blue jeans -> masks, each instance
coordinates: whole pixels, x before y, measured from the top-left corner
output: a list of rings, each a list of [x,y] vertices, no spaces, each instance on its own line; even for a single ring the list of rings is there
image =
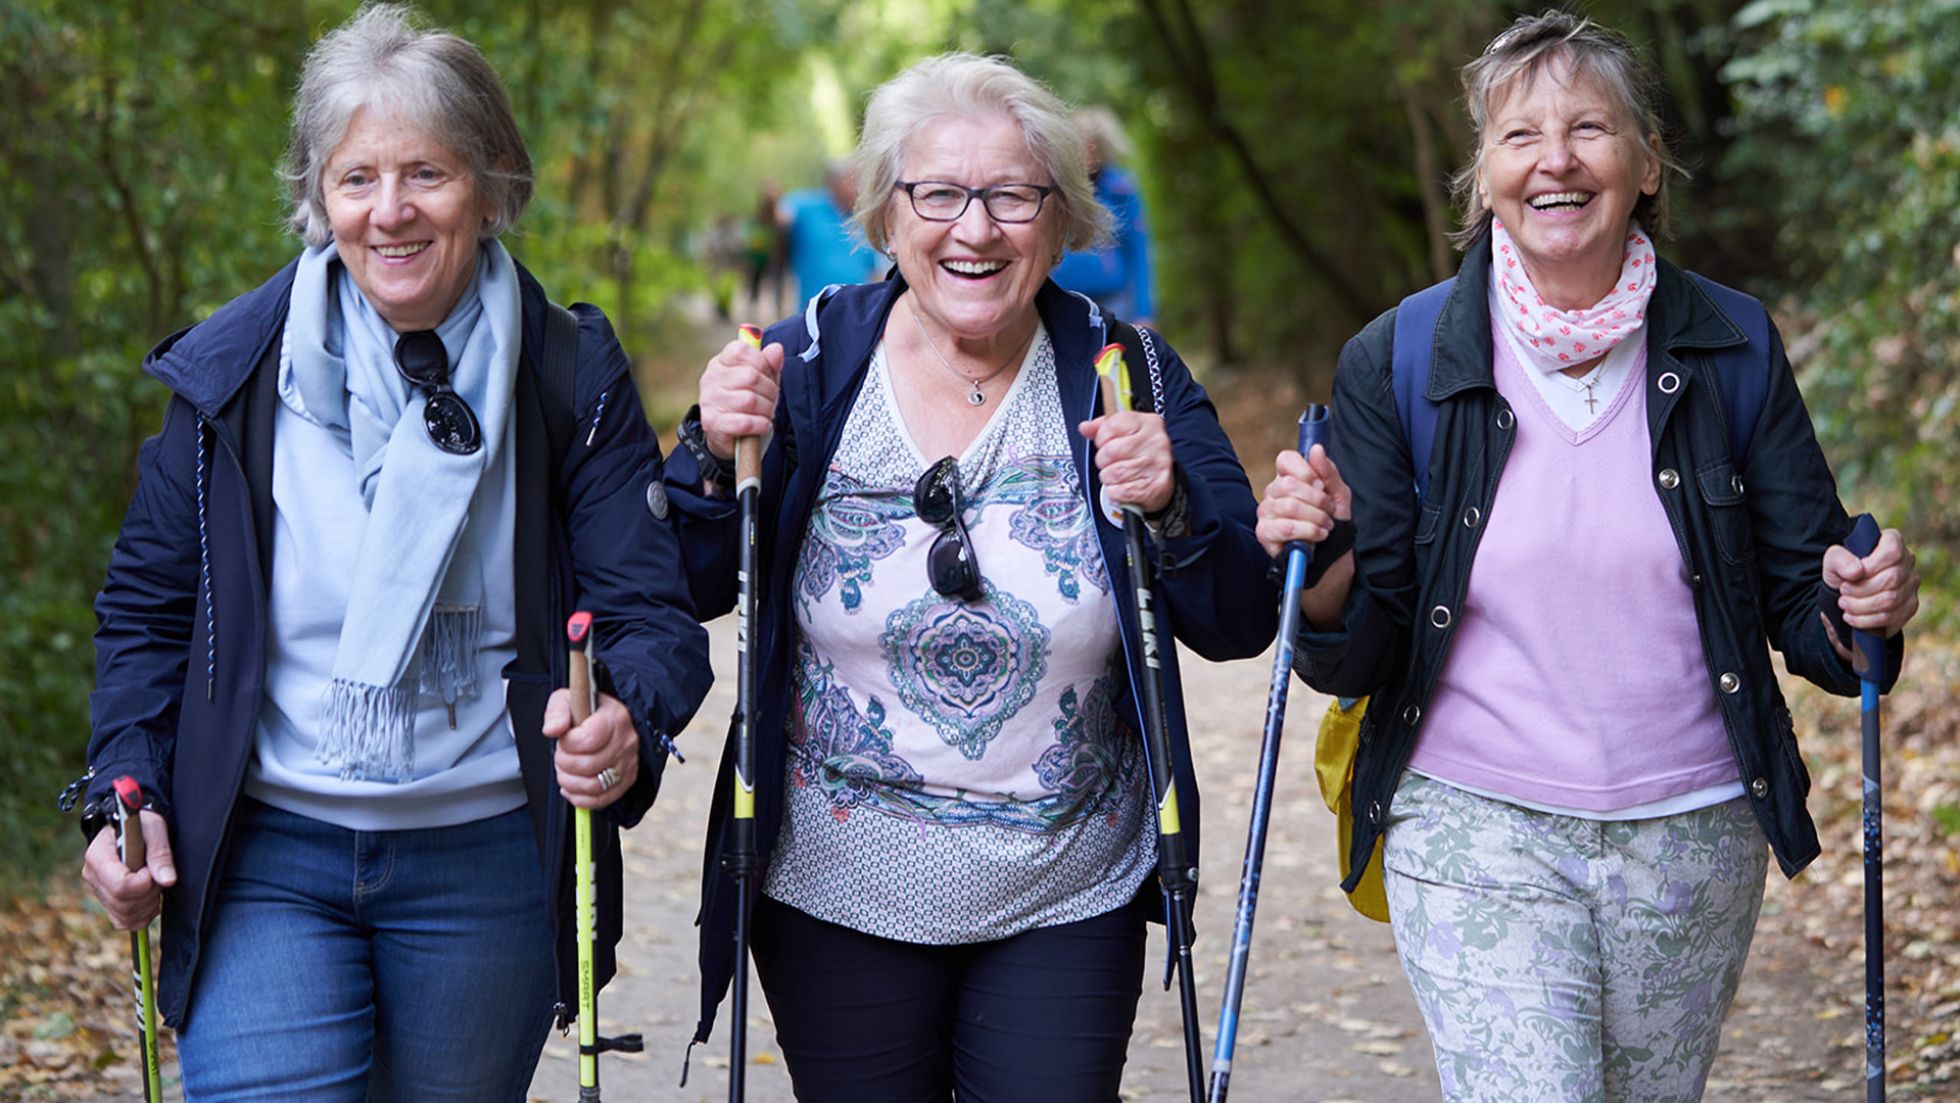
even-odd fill
[[[177,1044],[187,1103],[277,1099],[285,1103],[390,1103],[394,1101],[522,1102],[552,1018],[555,972],[545,887],[528,813],[522,808],[490,819],[446,828],[378,832],[352,831],[245,799],[242,803]]]

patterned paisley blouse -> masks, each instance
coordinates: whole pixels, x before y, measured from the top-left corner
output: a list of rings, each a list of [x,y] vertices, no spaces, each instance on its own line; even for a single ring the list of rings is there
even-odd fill
[[[795,695],[789,737],[787,813],[764,892],[813,916],[880,937],[935,945],[983,941],[1105,913],[1130,901],[1155,864],[1143,754],[1137,734],[1113,715],[1121,670],[1117,613],[1060,407],[1052,347],[1043,329],[993,417],[957,462],[984,597],[972,603],[937,593],[928,580],[926,555],[940,531],[913,514],[912,487],[935,457],[922,456],[898,413],[882,348],[876,352],[821,490],[797,563]]]

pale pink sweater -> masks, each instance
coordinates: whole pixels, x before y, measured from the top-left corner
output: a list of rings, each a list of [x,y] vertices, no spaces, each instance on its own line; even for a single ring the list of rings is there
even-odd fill
[[[1448,782],[1529,803],[1600,813],[1629,808],[1736,781],[1738,774],[1706,669],[1686,568],[1654,488],[1647,420],[1644,350],[1602,416],[1576,433],[1549,409],[1500,333],[1494,333],[1496,385],[1516,413],[1516,434],[1479,544],[1463,608],[1448,612],[1455,635],[1409,768]],[[1441,613],[1418,609],[1415,632],[1433,632]]]

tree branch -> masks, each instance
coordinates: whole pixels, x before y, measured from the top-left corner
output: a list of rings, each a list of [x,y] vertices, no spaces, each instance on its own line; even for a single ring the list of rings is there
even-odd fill
[[[1339,304],[1357,321],[1371,317],[1376,311],[1369,297],[1356,288],[1339,265],[1309,237],[1279,196],[1268,174],[1261,167],[1248,140],[1223,112],[1214,82],[1210,83],[1213,70],[1206,43],[1183,0],[1178,0],[1189,39],[1180,47],[1164,13],[1161,0],[1142,0],[1142,5],[1190,99],[1200,121],[1228,151],[1259,206],[1285,246],[1304,270],[1318,277]]]

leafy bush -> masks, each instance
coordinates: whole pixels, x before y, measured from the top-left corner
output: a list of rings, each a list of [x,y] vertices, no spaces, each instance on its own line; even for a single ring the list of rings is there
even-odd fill
[[[1761,182],[1760,194],[1783,214],[1780,250],[1791,262],[1781,290],[1804,327],[1789,342],[1821,438],[1851,500],[1906,531],[1921,551],[1922,568],[1943,593],[1953,591],[1960,536],[1960,297],[1960,0],[1756,0],[1735,17],[1743,49],[1724,72],[1739,97],[1741,129],[1729,159],[1732,176]]]

